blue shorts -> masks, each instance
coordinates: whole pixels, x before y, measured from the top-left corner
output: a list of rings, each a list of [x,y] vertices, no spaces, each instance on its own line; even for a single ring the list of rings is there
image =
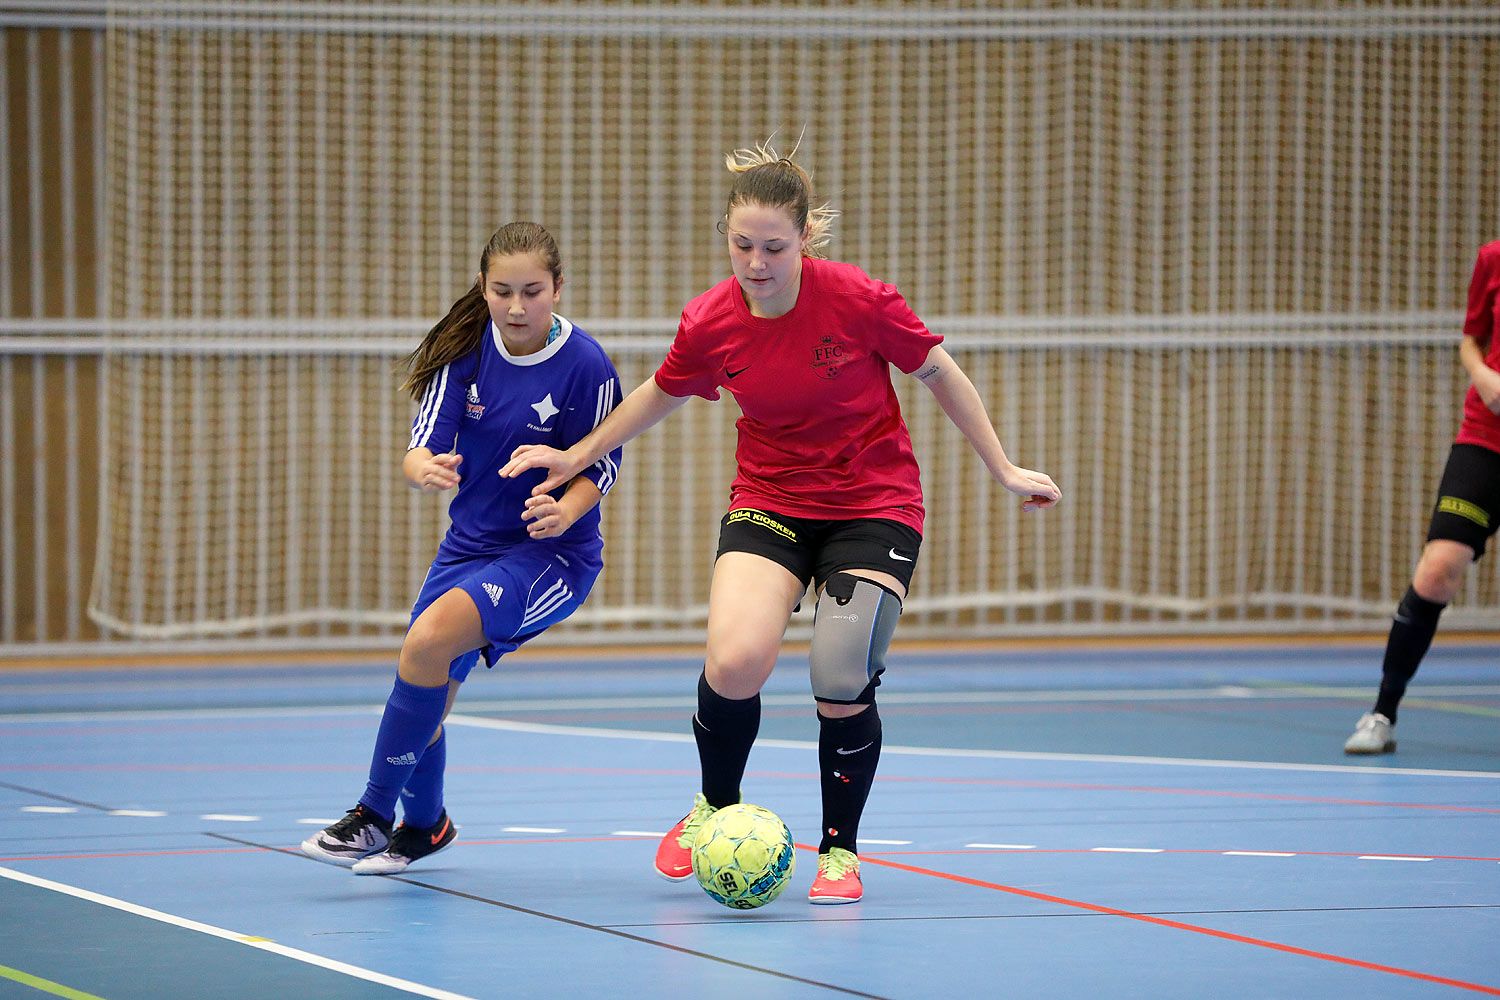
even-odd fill
[[[572,614],[584,601],[603,567],[598,555],[526,540],[482,557],[459,557],[440,553],[431,566],[412,609],[411,623],[443,593],[456,588],[468,593],[477,608],[488,645],[458,657],[450,665],[449,676],[454,681],[464,682],[481,654],[491,668],[499,658]]]

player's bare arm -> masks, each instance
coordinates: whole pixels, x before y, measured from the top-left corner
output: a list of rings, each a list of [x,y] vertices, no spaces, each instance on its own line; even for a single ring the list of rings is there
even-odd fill
[[[648,378],[629,395],[589,434],[564,452],[542,445],[522,445],[514,450],[510,459],[498,472],[502,477],[514,477],[532,468],[546,468],[550,475],[532,491],[534,496],[549,493],[570,480],[598,459],[653,426],[687,401],[688,397],[671,396],[660,389],[652,378]]]
[[[1046,474],[1017,466],[1008,459],[994,429],[982,399],[971,381],[949,354],[940,345],[932,349],[923,363],[913,373],[933,394],[944,412],[970,443],[996,481],[1009,491],[1025,498],[1021,508],[1027,512],[1053,506],[1061,500],[1060,490]]]
[[[1473,337],[1465,335],[1460,343],[1460,357],[1482,402],[1493,413],[1500,415],[1500,373],[1486,365],[1485,360],[1489,345],[1487,338],[1482,342]]]

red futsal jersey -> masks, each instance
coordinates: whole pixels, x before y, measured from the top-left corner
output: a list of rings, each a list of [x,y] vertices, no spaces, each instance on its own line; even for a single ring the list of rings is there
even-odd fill
[[[943,339],[928,330],[893,285],[877,281],[853,265],[806,257],[797,302],[790,312],[773,320],[751,316],[736,278],[725,280],[686,304],[674,343],[654,379],[668,395],[718,399],[721,386],[734,395],[744,415],[738,420],[737,475],[732,485],[729,510],[749,508],[814,519],[889,518],[921,531],[924,513],[918,467],[890,377],[889,364],[911,374]]]
[[[1500,241],[1495,241],[1480,247],[1469,291],[1467,311],[1463,329],[1464,334],[1475,339],[1485,350],[1485,361],[1489,368],[1500,370],[1500,248]],[[1465,398],[1463,420],[1455,443],[1479,445],[1500,454],[1500,418],[1486,407],[1475,388],[1471,384]]]

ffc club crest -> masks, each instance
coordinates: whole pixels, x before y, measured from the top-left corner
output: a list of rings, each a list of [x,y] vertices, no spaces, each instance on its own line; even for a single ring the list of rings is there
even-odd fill
[[[831,380],[837,377],[845,360],[844,346],[836,342],[832,336],[824,335],[813,348],[811,366],[816,374],[823,379]]]

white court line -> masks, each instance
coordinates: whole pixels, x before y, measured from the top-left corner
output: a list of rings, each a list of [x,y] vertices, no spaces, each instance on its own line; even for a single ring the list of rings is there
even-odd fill
[[[993,843],[972,843],[965,845],[967,848],[1009,850],[1032,850],[1036,849],[1036,845],[1006,844]]]
[[[1314,764],[1208,759],[924,747],[885,745],[881,753],[959,758],[1066,761],[1331,773],[1395,775],[1489,779],[1500,779],[1500,771],[1479,771],[1409,768],[1386,766]],[[110,723],[124,721],[147,721],[262,718],[294,718],[380,714],[384,707],[380,705],[294,709],[215,709],[47,714],[43,713],[0,715],[0,723]],[[695,742],[694,735],[657,731],[517,722],[453,713],[447,721],[457,725],[517,732],[685,743]],[[759,739],[757,745],[803,750],[816,747],[816,743],[807,741]]]
[[[1137,853],[1146,854],[1163,853],[1165,849],[1149,848],[1121,847],[1095,847],[1090,849],[1091,852],[1112,853]]]
[[[124,901],[87,890],[44,879],[0,866],[1,877],[53,891],[182,928],[255,948],[350,976],[437,1000],[475,1000],[470,997],[397,978],[296,949],[262,938],[242,934]]]
[[[863,845],[874,845],[903,846],[912,844],[914,842],[910,840],[880,839],[860,837],[858,842]]]
[[[1207,700],[1276,700],[1290,697],[1332,699],[1369,697],[1370,688],[1270,683],[1263,686],[1221,685],[1198,687],[994,690],[881,693],[880,702],[895,704],[940,704]],[[696,696],[607,696],[541,699],[488,699],[465,703],[472,709],[487,711],[551,711],[581,709],[625,709],[697,707]],[[106,683],[83,686],[35,685],[7,685],[0,689],[2,694],[56,697],[85,693],[159,691],[160,685],[155,681]],[[1485,697],[1500,694],[1500,685],[1485,684],[1427,685],[1411,692],[1410,697]],[[810,694],[762,693],[762,704],[771,706],[804,705],[810,701]],[[206,691],[223,690],[222,684],[207,683],[173,684],[173,690]],[[18,719],[28,716],[18,712]]]
[[[526,833],[539,834],[558,834],[566,832],[565,828],[549,828],[517,826],[507,826],[502,828],[502,832]]]
[[[232,822],[257,822],[261,820],[260,816],[233,814],[203,814],[199,818],[204,820]]]
[[[1357,860],[1388,861],[1410,861],[1423,862],[1432,861],[1434,858],[1426,857],[1404,856],[1388,856],[1366,855],[1364,856],[1359,856]]]
[[[1293,857],[1298,856],[1294,853],[1282,852],[1246,851],[1225,851],[1221,854],[1228,856],[1267,857]]]
[[[945,748],[885,745],[881,754],[991,759],[1072,761],[1098,763],[1145,764],[1172,766],[1278,770],[1323,773],[1342,773],[1495,779],[1500,779],[1500,772],[1313,764],[1135,756]],[[523,722],[486,718],[454,713],[445,721],[455,725],[514,732],[682,743],[696,742],[693,734]],[[801,750],[818,749],[815,741],[757,739],[756,745]]]
[[[61,814],[74,813],[78,811],[77,807],[51,806],[23,806],[20,811],[35,813]]]

